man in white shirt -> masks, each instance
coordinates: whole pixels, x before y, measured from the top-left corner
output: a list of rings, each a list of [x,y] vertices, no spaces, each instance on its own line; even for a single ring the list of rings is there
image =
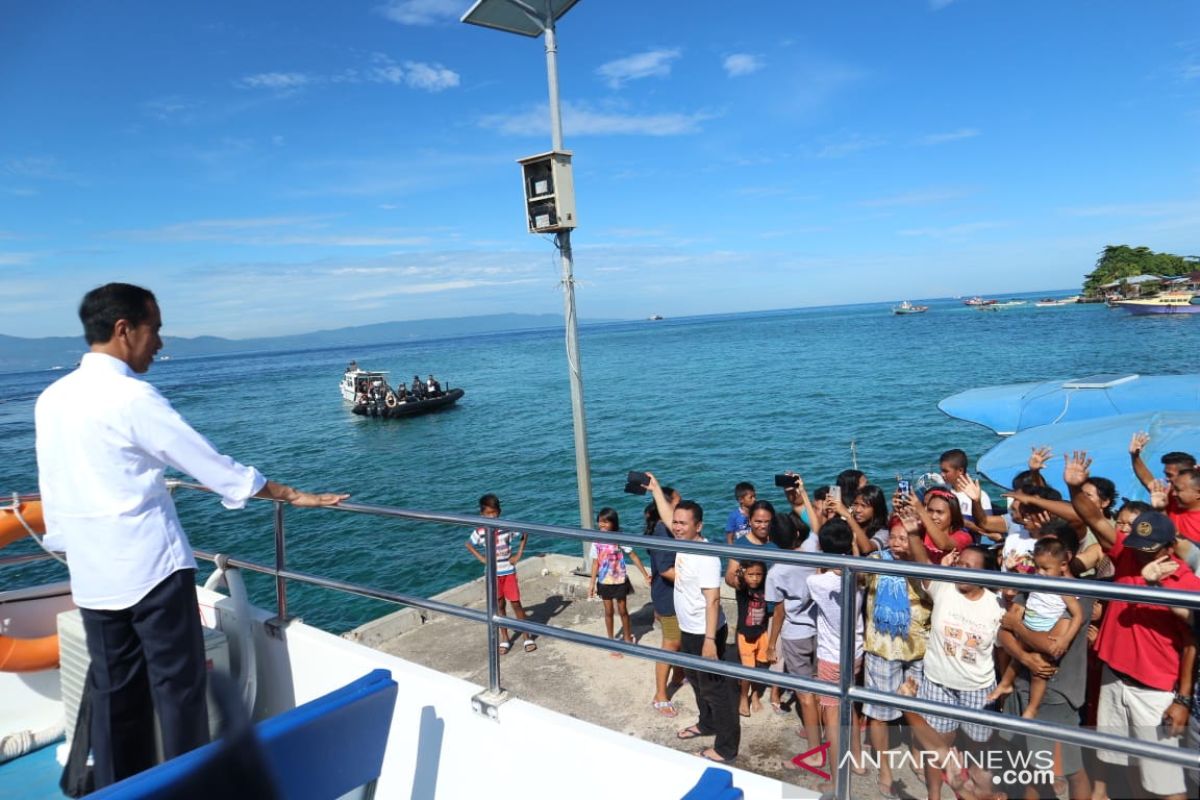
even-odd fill
[[[720,557],[677,553],[675,557],[674,600],[684,653],[724,661],[728,628],[720,603],[721,567]],[[737,757],[740,740],[740,722],[737,710],[738,681],[716,674],[687,670],[687,674],[694,687],[699,714],[698,723],[678,731],[678,738],[684,740],[715,735],[713,746],[699,752],[702,757],[720,763],[730,763]],[[673,510],[672,531],[677,540],[702,540],[703,510],[695,501],[681,500]]]
[[[152,292],[129,284],[111,283],[87,293],[78,309],[89,348],[77,369],[48,387],[35,404],[36,442],[40,487],[48,539],[59,543],[67,553],[73,597],[83,619],[91,662],[91,738],[96,789],[155,765],[154,709],[160,717],[164,757],[168,759],[208,742],[205,655],[195,588],[196,561],[164,481],[167,466],[195,477],[221,496],[226,508],[241,508],[252,495],[309,507],[337,504],[348,495],[307,493],[267,480],[256,470],[225,457],[188,425],[156,389],[136,376],[147,371],[161,345],[161,314]]]

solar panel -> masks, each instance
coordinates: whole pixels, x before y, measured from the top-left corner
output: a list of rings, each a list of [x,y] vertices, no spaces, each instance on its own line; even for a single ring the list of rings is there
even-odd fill
[[[556,20],[568,11],[579,0],[478,0],[462,17],[461,22],[488,27],[536,38],[544,32],[544,21],[551,18]],[[531,12],[536,19],[531,18]]]

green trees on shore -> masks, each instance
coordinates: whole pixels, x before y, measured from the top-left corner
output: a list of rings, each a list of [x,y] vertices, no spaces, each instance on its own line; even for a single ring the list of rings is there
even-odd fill
[[[1200,269],[1200,256],[1181,256],[1168,253],[1156,253],[1145,247],[1132,247],[1125,245],[1107,245],[1097,260],[1095,269],[1084,278],[1083,290],[1084,296],[1096,296],[1104,293],[1100,286],[1120,279],[1142,274],[1151,274],[1163,276],[1181,276]]]

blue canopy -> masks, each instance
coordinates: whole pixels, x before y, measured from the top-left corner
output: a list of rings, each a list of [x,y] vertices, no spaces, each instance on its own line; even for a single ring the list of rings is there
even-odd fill
[[[937,407],[950,416],[983,425],[1002,435],[1010,435],[1029,428],[1149,411],[1200,411],[1200,374],[1145,376],[1133,374],[1099,374],[1080,378],[1004,385],[967,390],[942,400]]]
[[[1043,426],[1022,431],[999,443],[980,458],[977,468],[991,480],[1008,488],[1016,474],[1026,469],[1032,447],[1049,446],[1056,456],[1042,472],[1049,484],[1067,496],[1067,488],[1062,479],[1063,455],[1075,450],[1086,450],[1092,459],[1091,475],[1111,479],[1123,498],[1146,499],[1148,494],[1133,473],[1128,448],[1132,435],[1139,431],[1147,431],[1151,438],[1141,457],[1157,478],[1161,476],[1161,456],[1172,451],[1200,454],[1200,411],[1164,411],[1137,413]]]

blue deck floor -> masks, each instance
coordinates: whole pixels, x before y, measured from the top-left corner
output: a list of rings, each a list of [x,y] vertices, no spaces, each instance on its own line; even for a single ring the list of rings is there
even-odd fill
[[[9,762],[0,765],[0,800],[61,800],[64,796],[59,789],[59,781],[63,767],[56,761],[56,753],[61,741]]]

